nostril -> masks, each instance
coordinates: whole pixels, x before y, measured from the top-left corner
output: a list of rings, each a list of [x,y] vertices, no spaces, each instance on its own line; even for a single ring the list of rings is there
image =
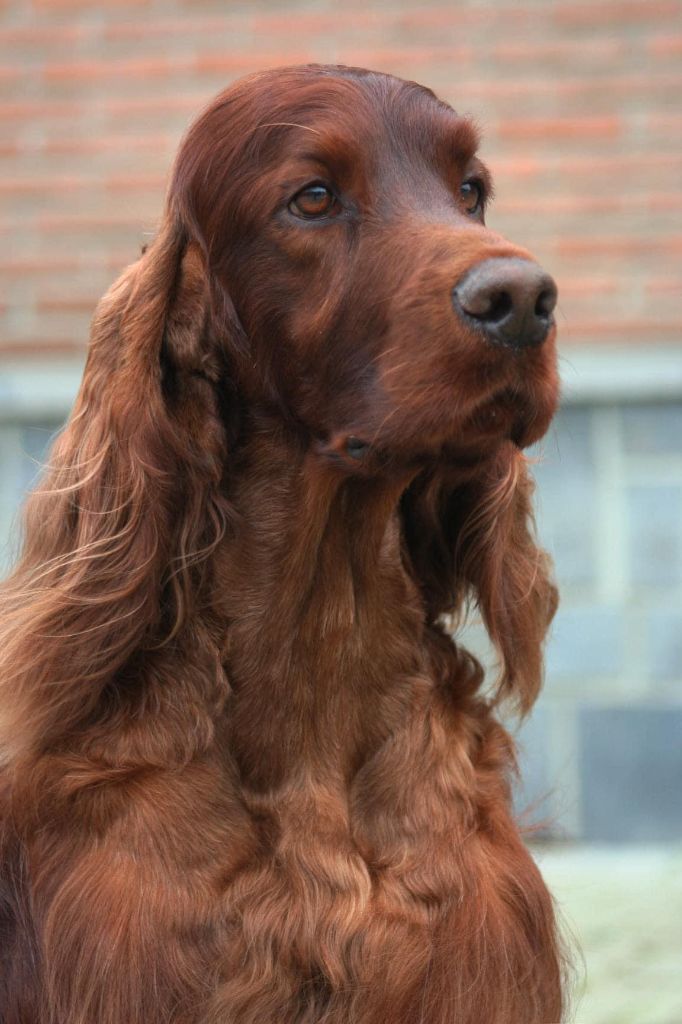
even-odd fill
[[[540,293],[536,302],[534,311],[536,316],[540,318],[547,319],[551,316],[556,306],[557,300],[557,289],[555,284],[551,281]]]
[[[485,323],[491,322],[495,324],[510,314],[513,308],[513,297],[508,291],[500,287],[490,286],[480,287],[475,280],[467,283],[467,287],[455,288],[454,295],[462,309],[466,314]]]
[[[510,294],[507,291],[502,290],[491,293],[490,300],[490,307],[487,313],[479,318],[490,323],[499,323],[508,317],[512,312],[514,303]]]

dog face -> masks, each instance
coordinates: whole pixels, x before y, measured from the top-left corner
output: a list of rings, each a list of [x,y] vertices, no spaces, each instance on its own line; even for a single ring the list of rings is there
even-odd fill
[[[527,253],[486,228],[483,215],[491,192],[490,175],[476,155],[477,135],[473,126],[425,88],[384,75],[352,69],[300,68],[266,72],[241,81],[218,98],[189,132],[177,162],[173,190],[206,253],[210,274],[235,310],[245,336],[242,386],[277,404],[328,452],[356,457],[372,449],[399,459],[446,449],[476,455],[509,438],[522,448],[544,434],[555,408],[558,391],[552,310],[556,294],[554,285]]]

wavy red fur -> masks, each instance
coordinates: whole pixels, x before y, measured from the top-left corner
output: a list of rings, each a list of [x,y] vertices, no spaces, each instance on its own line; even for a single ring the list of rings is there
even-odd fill
[[[531,258],[461,206],[460,183],[472,172],[488,188],[472,125],[420,86],[359,69],[308,67],[271,71],[243,80],[217,98],[190,129],[180,149],[158,238],[102,299],[95,316],[83,382],[72,415],[51,450],[48,468],[25,508],[23,551],[0,593],[0,1019],[5,1024],[544,1024],[563,1020],[562,955],[550,897],[514,823],[509,799],[514,745],[496,716],[502,697],[528,710],[540,687],[542,642],[557,601],[546,558],[533,541],[529,478],[521,449],[545,433],[557,401],[554,331],[539,349],[513,353],[490,343],[453,311],[451,288],[475,264],[490,258]],[[483,669],[442,623],[475,602],[501,660],[496,690],[484,689]],[[325,221],[303,221],[289,203],[306,183],[331,181],[339,204]]]

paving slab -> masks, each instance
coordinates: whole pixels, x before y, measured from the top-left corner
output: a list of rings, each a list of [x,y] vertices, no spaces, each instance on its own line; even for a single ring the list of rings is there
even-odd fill
[[[682,843],[663,846],[636,845],[562,846],[532,846],[533,853],[555,897],[576,949],[576,981],[573,1011],[569,1019],[574,1024],[682,1024]]]

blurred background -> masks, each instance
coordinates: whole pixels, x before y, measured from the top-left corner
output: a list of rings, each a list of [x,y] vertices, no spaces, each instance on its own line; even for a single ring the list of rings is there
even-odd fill
[[[392,0],[211,2],[207,0],[25,0],[0,2],[0,572],[9,568],[16,546],[9,538],[16,511],[75,395],[83,365],[90,316],[100,295],[154,234],[170,165],[182,131],[212,95],[243,73],[284,63],[339,62],[372,67],[422,82],[478,121],[484,132],[483,156],[495,174],[497,197],[488,219],[491,226],[530,248],[560,284],[559,324],[564,406],[537,452],[539,535],[554,557],[563,600],[548,645],[546,688],[532,717],[521,727],[522,779],[516,802],[528,820],[542,821],[533,849],[583,950],[585,965],[574,1019],[581,1024],[678,1024],[682,1021],[682,103],[682,2],[678,0],[431,0],[419,5]]]

